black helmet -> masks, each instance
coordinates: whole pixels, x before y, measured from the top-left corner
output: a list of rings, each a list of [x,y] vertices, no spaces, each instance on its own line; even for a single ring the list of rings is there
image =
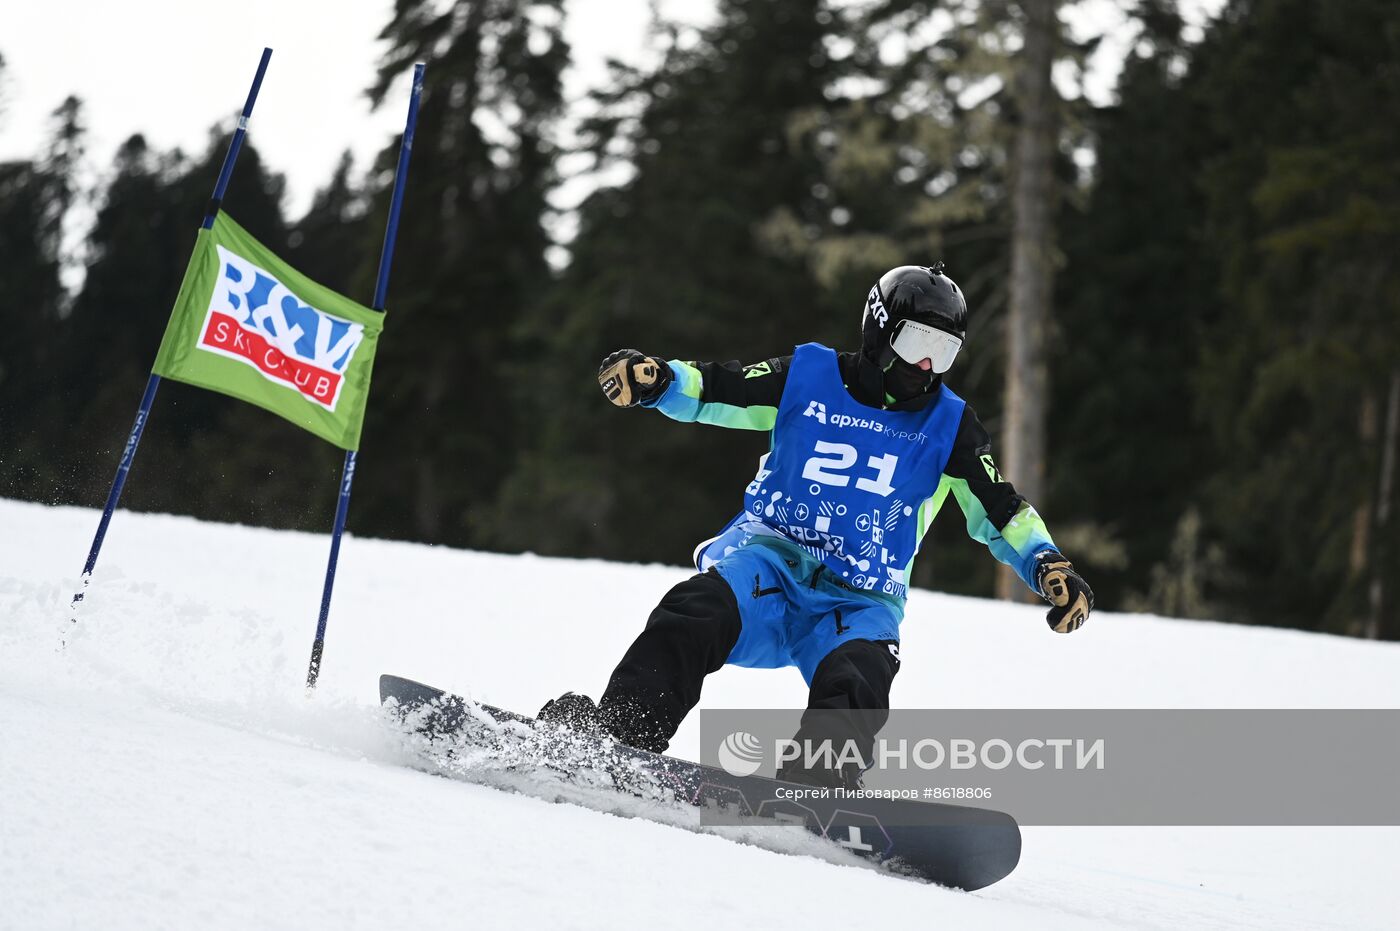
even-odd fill
[[[943,272],[943,262],[937,262],[931,267],[909,265],[896,267],[884,273],[868,293],[862,323],[862,347],[865,355],[877,360],[888,346],[893,328],[900,320],[911,319],[951,333],[962,340],[966,337],[968,310],[964,295],[956,283]]]

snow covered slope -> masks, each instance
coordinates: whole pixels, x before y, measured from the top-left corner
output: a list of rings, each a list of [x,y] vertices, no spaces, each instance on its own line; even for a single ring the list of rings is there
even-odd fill
[[[301,688],[319,597],[327,539],[162,516],[118,514],[77,629],[67,629],[68,603],[97,513],[0,501],[0,928],[374,928],[423,926],[513,928],[901,927],[1392,928],[1399,910],[1400,829],[1026,828],[1022,865],[1007,881],[971,895],[896,880],[859,866],[786,855],[722,839],[412,772],[375,708],[377,674],[388,670],[528,712],[568,687],[596,694],[653,603],[685,570],[484,554],[352,538],[345,541],[320,690],[308,700]],[[1038,609],[916,592],[906,622],[895,704],[911,707],[1388,707],[1400,706],[1400,647],[1281,631],[1101,613],[1072,638],[1050,634]],[[804,696],[798,673],[724,669],[705,686],[707,706],[791,706]],[[695,754],[693,721],[678,735],[677,752]]]

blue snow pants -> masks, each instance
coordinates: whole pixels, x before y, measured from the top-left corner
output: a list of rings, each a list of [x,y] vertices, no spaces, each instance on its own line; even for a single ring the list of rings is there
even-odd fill
[[[737,642],[727,657],[726,664],[751,668],[797,667],[810,687],[819,663],[837,647],[854,640],[898,641],[902,612],[893,604],[848,587],[818,560],[796,546],[755,539],[716,562],[714,568],[735,592],[742,625]]]

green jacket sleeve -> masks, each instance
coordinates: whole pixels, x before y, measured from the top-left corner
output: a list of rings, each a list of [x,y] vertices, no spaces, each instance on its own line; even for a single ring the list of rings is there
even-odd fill
[[[957,501],[965,517],[969,536],[985,544],[998,560],[1014,569],[1028,586],[1035,588],[1035,558],[1040,552],[1056,548],[1049,531],[1036,509],[1000,474],[993,460],[989,436],[969,404],[966,409],[942,482]]]
[[[658,399],[644,406],[653,407],[675,420],[686,422],[700,422],[729,428],[768,431],[773,429],[787,376],[790,357],[780,357],[742,367],[737,361],[722,363],[673,361],[669,363],[675,377],[665,393]]]

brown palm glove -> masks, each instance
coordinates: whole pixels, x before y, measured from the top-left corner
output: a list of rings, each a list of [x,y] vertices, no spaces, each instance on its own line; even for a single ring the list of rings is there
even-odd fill
[[[675,376],[666,361],[656,357],[646,356],[634,349],[624,349],[611,353],[599,367],[598,378],[600,386],[610,402],[620,407],[631,407],[642,402],[651,402],[661,397]]]
[[[1092,590],[1064,556],[1055,550],[1048,550],[1037,554],[1036,581],[1039,592],[1052,606],[1046,617],[1048,625],[1056,632],[1067,633],[1077,630],[1087,619],[1094,605],[1094,596]]]

